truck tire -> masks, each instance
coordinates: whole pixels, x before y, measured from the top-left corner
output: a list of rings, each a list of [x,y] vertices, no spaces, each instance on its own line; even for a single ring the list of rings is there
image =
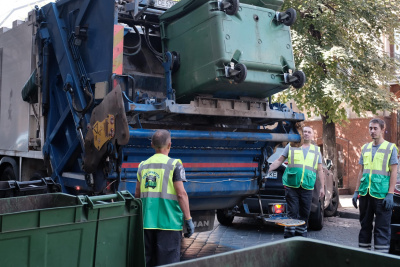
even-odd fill
[[[0,179],[1,181],[16,180],[16,179],[13,168],[11,167],[13,166],[6,166],[1,175]]]
[[[331,201],[327,208],[325,209],[324,214],[325,217],[330,217],[335,215],[336,214],[339,203],[339,197],[338,188],[334,186],[333,189],[333,193]]]
[[[217,212],[217,219],[220,224],[226,226],[232,225],[233,219],[234,219],[234,215],[231,215],[228,209],[218,209]]]
[[[309,225],[309,229],[318,231],[322,229],[323,227],[324,212],[322,203],[319,200],[317,209],[314,213],[310,213],[308,224]]]

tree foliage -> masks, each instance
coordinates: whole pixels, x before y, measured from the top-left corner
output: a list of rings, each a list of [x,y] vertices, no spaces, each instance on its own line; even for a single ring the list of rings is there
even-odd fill
[[[346,108],[350,106],[358,115],[365,111],[371,111],[375,113],[380,110],[391,110],[397,106],[388,90],[388,82],[395,80],[394,70],[400,67],[399,62],[383,51],[382,35],[388,37],[391,43],[395,42],[393,37],[394,29],[400,29],[400,1],[375,0],[286,0],[282,10],[292,7],[297,11],[297,22],[291,27],[294,55],[297,68],[303,70],[308,78],[304,87],[298,90],[292,88],[284,92],[279,98],[284,99],[294,99],[299,106],[308,110],[313,109],[315,113],[325,116],[329,121],[337,122],[346,118]]]

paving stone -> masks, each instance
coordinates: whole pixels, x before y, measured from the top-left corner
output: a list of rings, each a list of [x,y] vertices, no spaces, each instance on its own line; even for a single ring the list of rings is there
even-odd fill
[[[264,225],[258,220],[251,218],[235,218],[233,225],[228,227],[219,224],[216,219],[213,230],[208,232],[196,233],[189,239],[183,239],[181,245],[181,261],[218,254],[234,250],[272,242],[283,239],[283,227],[270,226]],[[358,235],[360,228],[359,220],[337,217],[324,218],[324,228],[320,231],[308,231],[308,237],[312,239],[324,241],[352,247],[358,247]]]

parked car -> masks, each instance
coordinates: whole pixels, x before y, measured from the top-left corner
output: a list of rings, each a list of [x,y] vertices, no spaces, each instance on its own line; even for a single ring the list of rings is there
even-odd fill
[[[278,212],[286,212],[285,188],[282,183],[282,177],[286,168],[287,162],[284,162],[276,171],[272,171],[260,188],[259,195],[255,195],[247,198],[243,201],[242,205],[238,206],[231,210],[217,210],[217,218],[220,223],[224,225],[228,225],[232,223],[234,216],[244,216],[249,213],[260,213],[260,200],[264,215],[265,214],[273,214],[277,212],[276,206],[277,207],[282,204],[283,210],[278,210]],[[336,214],[339,202],[338,185],[334,178],[331,170],[332,164],[331,160],[327,160],[327,165],[323,159],[322,161],[323,169],[325,176],[325,197],[321,199],[319,197],[319,193],[321,186],[318,178],[317,180],[313,194],[313,196],[309,221],[309,228],[313,230],[321,230],[323,227],[323,220],[324,216],[332,216]],[[277,159],[281,154],[284,148],[277,148],[274,154],[269,157],[267,161],[270,164]]]

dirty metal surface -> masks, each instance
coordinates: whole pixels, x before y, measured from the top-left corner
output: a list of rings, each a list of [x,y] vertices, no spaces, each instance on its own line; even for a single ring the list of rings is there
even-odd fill
[[[114,148],[116,144],[121,145],[126,145],[129,141],[129,129],[124,107],[120,85],[117,85],[103,100],[99,105],[95,107],[92,113],[90,123],[88,126],[88,132],[85,138],[85,145],[84,170],[88,173],[92,173],[96,170],[98,165],[107,153],[107,144],[101,146],[100,151],[96,146],[94,133],[95,127],[100,122],[104,122],[111,114],[114,118],[115,127],[112,134],[113,135],[106,143],[111,142]],[[110,135],[109,131],[108,135]]]

